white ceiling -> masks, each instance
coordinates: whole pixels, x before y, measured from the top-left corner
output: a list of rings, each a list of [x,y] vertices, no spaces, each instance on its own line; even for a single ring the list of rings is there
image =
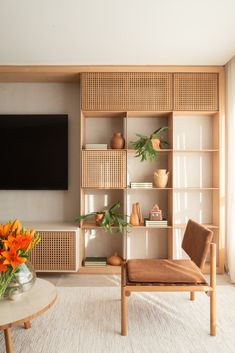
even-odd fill
[[[143,65],[147,64],[160,65],[224,65],[235,53],[235,0],[0,0],[0,64],[75,64],[79,65],[90,64],[120,64]]]

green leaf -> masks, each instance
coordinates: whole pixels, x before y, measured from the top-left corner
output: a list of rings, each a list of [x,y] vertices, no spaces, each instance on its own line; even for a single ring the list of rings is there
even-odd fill
[[[151,136],[150,135],[150,139],[158,137],[157,136],[157,135],[164,131],[168,129],[168,127],[161,127],[159,128],[153,132]]]

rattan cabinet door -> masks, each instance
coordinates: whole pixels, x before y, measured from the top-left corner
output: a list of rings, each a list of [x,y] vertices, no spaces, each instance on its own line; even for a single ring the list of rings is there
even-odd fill
[[[218,96],[218,73],[200,73],[195,72],[191,73],[174,73],[174,111],[216,111],[219,109]]]

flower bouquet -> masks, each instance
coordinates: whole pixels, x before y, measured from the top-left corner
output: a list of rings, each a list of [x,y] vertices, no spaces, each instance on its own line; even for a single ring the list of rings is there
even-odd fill
[[[0,224],[0,299],[3,297],[7,287],[11,281],[14,277],[18,270],[20,265],[28,261],[29,254],[33,247],[40,241],[40,237],[36,230],[28,230],[21,225],[20,221],[17,218],[15,221],[11,221],[5,224]]]

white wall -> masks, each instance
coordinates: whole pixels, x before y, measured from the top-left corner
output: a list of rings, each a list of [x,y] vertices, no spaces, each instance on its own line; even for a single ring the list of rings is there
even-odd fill
[[[235,54],[235,28],[234,24],[235,2],[231,0],[107,0],[0,0],[0,64],[76,64],[80,65],[93,64],[119,64],[190,65],[223,65]]]
[[[79,98],[79,84],[42,84],[30,83],[24,84],[20,83],[16,84],[2,84],[0,86],[0,114],[11,114],[37,113],[41,114],[48,113],[67,113],[69,116],[69,191],[8,191],[0,190],[0,222],[19,217],[22,221],[55,222],[73,221],[75,216],[79,214],[79,126],[80,113]],[[25,172],[27,172],[27,165],[25,165]]]

